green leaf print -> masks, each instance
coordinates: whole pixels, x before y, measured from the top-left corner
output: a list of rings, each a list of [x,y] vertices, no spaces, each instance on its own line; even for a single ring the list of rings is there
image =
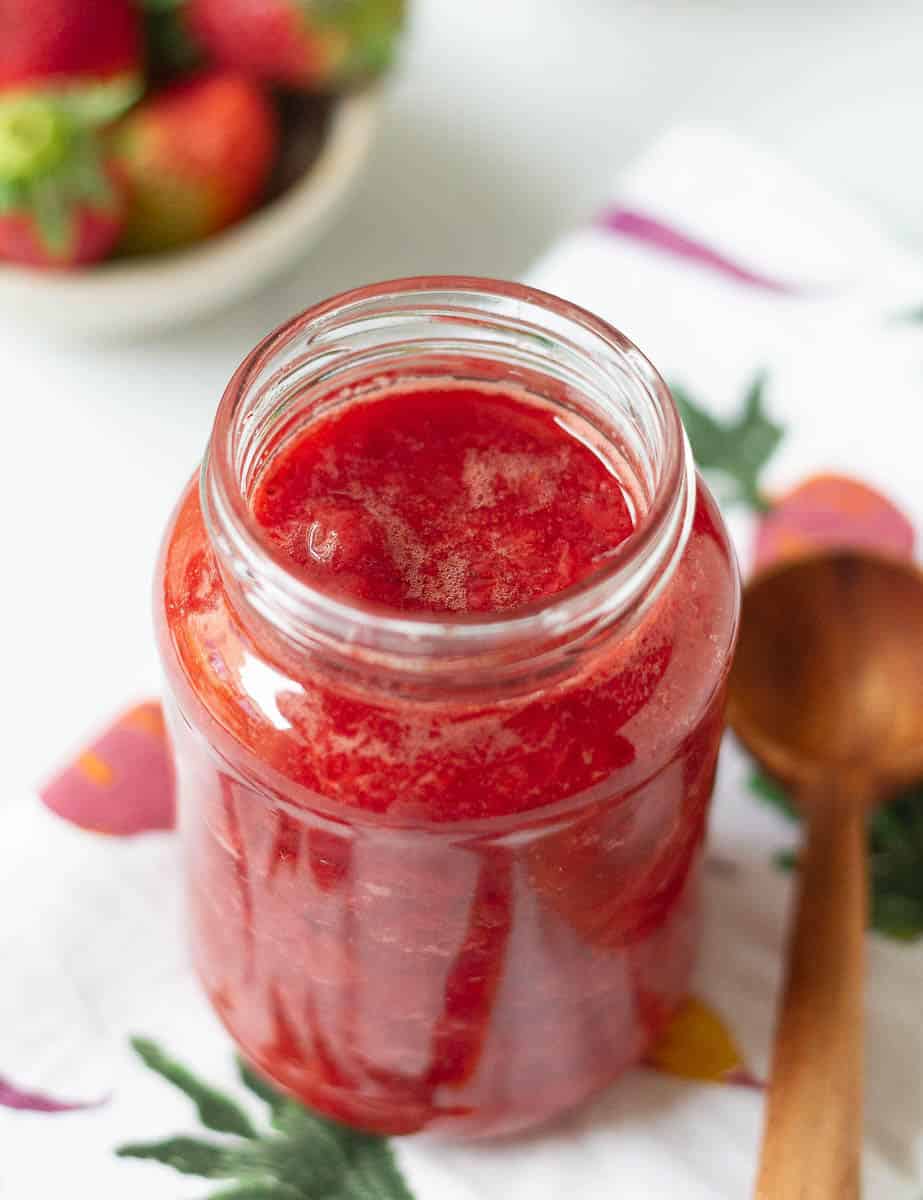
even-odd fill
[[[179,1136],[155,1143],[141,1144],[129,1144],[119,1148],[117,1154],[121,1157],[129,1157],[153,1160],[169,1166],[182,1173],[209,1178],[233,1177],[236,1173],[233,1154],[225,1147],[190,1137]]]
[[[868,848],[871,892],[870,927],[888,937],[903,941],[914,941],[923,937],[923,784],[918,784],[875,813],[868,824]],[[791,819],[798,820],[798,815],[784,789],[756,770],[751,777],[750,788],[763,802],[771,805]],[[797,867],[797,854],[784,852],[775,856],[775,863],[783,869]]]
[[[134,1143],[117,1149],[118,1156],[158,1162],[183,1173],[231,1180],[230,1185],[212,1194],[207,1200],[413,1200],[386,1139],[348,1128],[315,1113],[275,1089],[249,1065],[239,1060],[238,1069],[242,1084],[267,1107],[271,1128],[259,1132],[237,1103],[200,1080],[148,1039],[135,1039],[132,1043],[146,1065],[194,1099],[204,1126],[231,1136],[218,1143],[190,1137],[177,1137],[154,1143]]]
[[[242,1108],[233,1100],[200,1081],[182,1065],[172,1060],[152,1041],[142,1038],[133,1038],[132,1046],[148,1067],[159,1074],[190,1097],[196,1105],[202,1125],[213,1131],[237,1134],[246,1138],[256,1138],[256,1132],[249,1118]]]
[[[768,505],[759,487],[760,474],[784,437],[784,429],[768,417],[764,405],[764,392],[768,376],[761,372],[755,376],[744,397],[739,415],[727,421],[722,421],[708,413],[681,387],[671,384],[671,390],[690,441],[697,465],[714,480],[719,499],[727,503],[743,503],[758,511],[765,511]]]
[[[237,1186],[210,1195],[207,1200],[302,1200],[303,1194],[285,1184],[274,1182],[264,1184],[260,1183]]]
[[[244,1060],[239,1058],[237,1062],[238,1073],[242,1082],[249,1090],[269,1107],[273,1118],[273,1125],[277,1127],[276,1122],[277,1117],[284,1115],[290,1103],[282,1094],[278,1092]]]
[[[393,1153],[387,1142],[382,1139],[366,1138],[355,1150],[352,1169],[342,1192],[343,1200],[414,1200],[407,1188],[396,1164]]]

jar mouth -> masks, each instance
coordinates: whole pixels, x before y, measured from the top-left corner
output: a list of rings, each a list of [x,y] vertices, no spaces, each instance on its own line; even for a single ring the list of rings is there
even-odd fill
[[[203,514],[226,581],[261,618],[302,649],[341,653],[402,672],[441,663],[449,670],[490,663],[493,669],[529,659],[534,669],[537,646],[544,652],[588,638],[630,614],[636,614],[657,594],[682,553],[691,525],[695,499],[695,476],[689,444],[668,387],[644,354],[615,328],[575,304],[525,285],[476,277],[428,276],[387,281],[347,291],[307,309],[267,336],[237,369],[222,397],[202,468],[200,484]],[[326,592],[293,571],[289,558],[272,543],[252,513],[246,481],[261,464],[261,437],[280,412],[313,389],[318,394],[388,369],[399,382],[418,363],[434,365],[454,350],[469,357],[475,345],[486,359],[509,360],[511,372],[524,376],[536,369],[558,380],[565,403],[579,404],[582,388],[605,401],[608,388],[634,404],[610,415],[614,430],[621,424],[625,453],[647,459],[642,471],[646,492],[633,533],[601,564],[569,587],[521,607],[490,613],[401,613],[372,603]],[[431,332],[420,337],[422,322]]]

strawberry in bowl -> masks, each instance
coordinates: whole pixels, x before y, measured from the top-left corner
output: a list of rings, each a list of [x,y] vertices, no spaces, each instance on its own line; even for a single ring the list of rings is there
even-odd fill
[[[151,96],[130,112],[115,128],[109,139],[115,161],[128,188],[128,215],[121,248],[132,253],[154,252],[176,248],[205,238],[229,226],[253,210],[263,196],[278,153],[277,113],[260,86],[242,75],[225,71],[208,71],[189,78]]]
[[[181,325],[231,304],[293,267],[329,225],[367,157],[383,105],[380,88],[347,86],[374,74],[388,59],[405,0],[304,0],[305,21],[287,45],[263,34],[288,27],[272,20],[287,4],[268,0],[249,7],[236,0],[214,7],[203,27],[229,52],[219,54],[198,34],[194,0],[0,0],[0,314],[61,332],[110,339]],[[237,68],[227,21],[235,23],[245,65]],[[88,270],[32,269],[86,266]]]
[[[187,0],[185,24],[216,61],[272,83],[308,91],[323,91],[338,88],[382,71],[391,63],[406,14],[406,0]]]
[[[0,100],[0,259],[34,267],[67,268],[92,263],[106,256],[120,238],[125,218],[124,196],[118,173],[95,134],[81,125],[67,108],[49,96],[24,94]]]
[[[143,85],[143,50],[140,14],[133,0],[0,0],[0,93],[52,92],[85,118],[94,121],[107,121],[129,106],[140,95]]]

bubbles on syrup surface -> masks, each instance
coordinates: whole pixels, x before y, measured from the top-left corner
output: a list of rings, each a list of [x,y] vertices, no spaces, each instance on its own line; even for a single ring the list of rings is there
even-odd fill
[[[570,457],[569,447],[565,445],[544,452],[508,451],[498,447],[473,447],[466,450],[462,471],[462,480],[467,494],[468,506],[472,510],[494,507],[515,495],[520,501],[524,511],[529,512],[551,505],[557,490],[556,480],[566,468]]]
[[[307,535],[307,546],[310,557],[318,563],[324,563],[331,560],[336,550],[339,538],[336,529],[330,529],[325,532],[323,527],[319,521],[315,520],[309,527]]]
[[[393,393],[328,419],[291,443],[267,472],[256,499],[255,512],[271,538],[321,586],[402,611],[444,613],[507,611],[565,589],[596,566],[599,558],[633,531],[621,487],[604,462],[550,415],[517,397],[446,385],[427,392]]]

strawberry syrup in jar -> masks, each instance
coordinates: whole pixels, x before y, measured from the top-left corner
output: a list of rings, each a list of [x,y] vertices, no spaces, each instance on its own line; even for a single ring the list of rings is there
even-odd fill
[[[530,1126],[578,1103],[638,1060],[684,994],[700,934],[699,871],[739,608],[738,574],[720,515],[695,471],[670,392],[636,347],[592,315],[538,291],[495,281],[435,278],[376,285],[324,302],[266,339],[239,369],[222,400],[199,486],[186,490],[167,532],[157,584],[157,623],[170,694],[167,707],[178,772],[194,959],[211,1001],[245,1055],[279,1085],[329,1116],[375,1131],[495,1135]]]

